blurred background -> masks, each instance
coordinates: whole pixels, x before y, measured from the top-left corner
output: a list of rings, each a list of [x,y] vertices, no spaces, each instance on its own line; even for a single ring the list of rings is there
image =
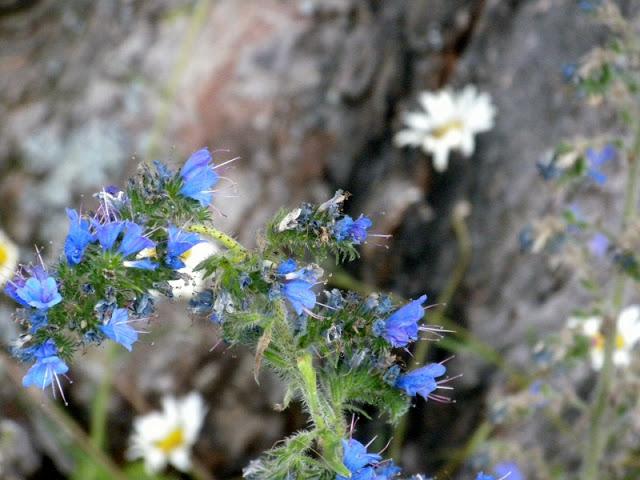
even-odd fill
[[[542,189],[534,163],[566,136],[585,135],[609,121],[606,114],[584,105],[563,79],[562,70],[606,37],[570,0],[71,0],[0,0],[0,227],[20,248],[20,261],[31,262],[37,245],[50,260],[58,254],[67,229],[65,206],[91,205],[91,194],[106,184],[123,184],[141,160],[160,159],[177,166],[194,150],[208,145],[218,162],[240,156],[225,173],[236,185],[216,198],[218,227],[251,246],[260,227],[282,206],[293,207],[302,201],[324,201],[339,187],[354,194],[346,209],[354,215],[364,212],[373,218],[375,233],[394,235],[389,241],[366,244],[361,260],[334,274],[332,282],[392,291],[408,298],[426,292],[434,303],[446,292],[447,314],[469,346],[459,347],[449,369],[465,374],[456,384],[454,405],[419,402],[411,411],[407,439],[400,460],[408,472],[439,472],[438,479],[469,478],[467,468],[483,464],[483,443],[490,435],[506,444],[505,458],[520,460],[523,470],[535,480],[535,463],[560,453],[556,441],[541,423],[501,427],[492,416],[499,398],[520,386],[518,372],[525,371],[533,344],[541,332],[562,325],[580,293],[570,272],[519,254],[518,233],[532,218],[554,207]],[[94,347],[79,357],[66,393],[71,405],[63,410],[28,396],[18,384],[23,368],[3,353],[0,371],[0,479],[85,478],[77,470],[97,390],[104,382],[104,362],[116,361],[108,407],[108,453],[116,464],[122,463],[133,417],[156,407],[162,395],[201,391],[210,409],[194,455],[206,478],[238,478],[247,462],[286,434],[305,426],[305,417],[297,406],[282,413],[273,408],[284,396],[280,383],[263,372],[260,386],[253,381],[251,352],[218,348],[215,328],[188,317],[182,304],[164,304],[146,339],[129,356]],[[401,126],[401,113],[414,107],[420,91],[472,84],[490,93],[497,108],[495,129],[478,137],[477,149],[469,159],[455,154],[446,173],[435,173],[425,153],[393,147],[392,136]],[[17,335],[10,300],[0,299],[0,337],[4,346]],[[594,207],[606,211],[621,185],[613,180],[611,197]],[[380,428],[363,422],[359,427],[364,438]],[[451,352],[432,347],[430,357],[440,360]],[[626,13],[639,6],[631,0],[618,2]]]

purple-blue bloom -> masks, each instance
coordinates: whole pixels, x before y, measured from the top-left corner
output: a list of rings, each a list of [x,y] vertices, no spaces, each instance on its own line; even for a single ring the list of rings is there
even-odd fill
[[[100,326],[100,329],[107,337],[120,344],[130,351],[132,350],[132,346],[138,339],[138,332],[131,327],[129,323],[128,311],[124,308],[116,308],[113,312],[109,322]]]
[[[15,290],[16,295],[21,299],[23,304],[39,309],[48,309],[62,301],[62,297],[58,291],[56,280],[52,277],[47,276],[43,278],[31,277],[23,285]]]
[[[57,355],[57,349],[53,340],[48,340],[33,351],[33,355],[36,359],[36,361],[23,378],[23,387],[35,386],[42,389],[50,385],[55,377],[60,374],[65,374],[68,370],[68,366]]]
[[[48,325],[48,321],[47,312],[44,310],[37,310],[30,313],[29,320],[31,325],[30,332],[35,333],[41,328]]]
[[[295,312],[299,315],[303,313],[305,309],[308,310],[312,309],[315,305],[316,301],[316,294],[312,289],[313,285],[310,283],[303,280],[294,280],[284,284],[282,287],[282,293],[291,304]]]
[[[126,221],[128,222],[124,222],[124,235],[117,251],[119,253],[126,257],[137,253],[144,249],[155,247],[155,242],[143,235],[143,227],[133,222]]]
[[[111,250],[113,247],[124,226],[124,222],[116,221],[103,224],[93,223],[96,231],[96,238],[104,251]]]
[[[299,316],[306,310],[310,310],[316,305],[316,295],[312,288],[317,279],[317,271],[311,267],[307,267],[297,270],[297,263],[292,259],[287,259],[279,265],[277,271],[278,275],[283,276],[286,282],[281,287],[281,292],[290,303]]]
[[[356,220],[354,221],[352,217],[347,215],[337,222],[334,228],[334,232],[335,238],[339,241],[348,240],[356,244],[360,244],[366,240],[367,236],[367,230],[373,225],[369,218],[362,215]]]
[[[381,335],[394,347],[403,347],[413,341],[417,340],[419,331],[418,322],[424,317],[424,311],[422,305],[427,299],[427,295],[422,296],[398,309],[385,321],[384,330]]]
[[[495,479],[492,475],[484,474],[483,472],[479,472],[475,480],[495,480]]]
[[[207,206],[211,204],[213,195],[211,188],[218,182],[219,178],[218,174],[213,169],[212,158],[210,153],[206,147],[193,153],[189,158],[181,170],[180,175],[183,181],[183,185],[180,190],[180,194],[193,199],[199,201],[202,206]]]
[[[587,175],[595,182],[600,185],[602,185],[606,182],[607,176],[599,169],[605,164],[614,159],[616,155],[616,150],[612,145],[608,144],[599,152],[592,148],[587,149],[586,154],[587,164]]]
[[[494,470],[495,474],[499,479],[505,477],[509,480],[526,480],[523,474],[515,462],[503,462],[496,465]]]
[[[604,258],[609,248],[610,242],[607,236],[603,234],[598,232],[589,240],[588,245],[589,251],[595,256],[600,258]]]
[[[81,218],[76,210],[72,209],[66,210],[70,223],[69,231],[64,244],[64,252],[68,262],[71,265],[76,265],[80,263],[87,247],[93,240],[93,235],[89,232],[90,224],[88,220]]]
[[[368,466],[378,463],[382,457],[378,454],[368,453],[365,445],[354,439],[344,440],[342,440],[343,454],[343,463],[352,474],[351,479],[370,479],[374,480],[376,478],[374,469]],[[337,475],[335,480],[346,480],[347,477]]]
[[[434,390],[439,386],[436,378],[446,374],[446,367],[438,363],[431,364],[417,369],[405,374],[401,374],[396,381],[395,386],[405,391],[407,395],[412,396],[421,395],[426,401]]]
[[[173,269],[179,269],[185,267],[185,265],[181,256],[195,245],[204,241],[196,234],[186,232],[174,226],[170,225],[168,228],[168,235],[167,254],[165,258],[165,263]]]

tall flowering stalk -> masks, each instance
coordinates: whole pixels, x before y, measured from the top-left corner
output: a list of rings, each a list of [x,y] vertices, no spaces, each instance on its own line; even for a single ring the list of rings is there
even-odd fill
[[[430,400],[447,401],[438,391],[450,389],[443,364],[433,364],[407,371],[401,352],[420,338],[420,332],[441,328],[422,325],[426,295],[403,305],[395,305],[387,295],[376,294],[365,297],[346,291],[324,289],[324,273],[320,265],[330,259],[340,262],[358,258],[358,246],[366,242],[373,222],[363,215],[356,218],[343,214],[344,192],[319,205],[304,204],[292,211],[281,211],[266,227],[256,249],[249,250],[215,227],[210,208],[220,176],[207,148],[193,153],[180,170],[175,171],[159,161],[143,165],[125,188],[107,187],[97,194],[97,207],[92,211],[67,210],[69,228],[62,257],[56,264],[24,266],[7,285],[4,291],[21,305],[15,317],[26,332],[14,346],[13,355],[31,365],[23,380],[25,387],[52,388],[63,396],[64,382],[75,352],[109,340],[131,352],[142,333],[140,325],[151,321],[158,295],[172,297],[176,282],[198,274],[198,285],[189,302],[190,312],[217,325],[227,343],[248,345],[255,350],[255,376],[257,381],[263,364],[277,372],[287,387],[283,408],[293,400],[301,401],[310,417],[309,428],[290,437],[250,464],[243,473],[247,479],[316,478],[399,478],[401,469],[353,439],[348,419],[368,405],[376,407],[391,423],[397,422],[417,395]],[[192,270],[184,268],[193,250],[206,241],[215,241],[221,246]],[[168,461],[187,469],[186,457],[182,456]],[[168,434],[173,448],[177,441],[172,429]],[[158,468],[167,463],[156,454]]]

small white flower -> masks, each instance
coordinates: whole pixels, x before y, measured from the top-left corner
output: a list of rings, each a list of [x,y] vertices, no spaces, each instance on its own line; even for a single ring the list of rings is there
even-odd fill
[[[4,285],[9,280],[12,278],[18,263],[19,255],[18,249],[15,245],[1,229],[0,231],[0,286]]]
[[[195,391],[180,399],[176,399],[169,396],[162,399],[162,412],[156,411],[138,418],[134,422],[134,431],[131,437],[127,457],[132,460],[143,458],[147,472],[154,473],[162,470],[169,464],[183,472],[187,472],[191,465],[191,449],[197,438],[206,414],[206,410],[202,397]]]
[[[640,339],[640,305],[631,305],[620,312],[617,321],[617,335],[613,359],[614,364],[620,366],[628,366],[631,362],[631,354],[634,347]],[[591,339],[591,359],[593,368],[597,370],[601,369],[604,362],[604,356],[605,338],[601,332],[602,318],[594,316],[586,318],[570,318],[568,325],[571,328],[579,328],[583,334]]]
[[[434,167],[438,171],[443,171],[447,169],[450,150],[458,150],[465,156],[470,156],[475,148],[475,134],[490,130],[494,124],[495,108],[488,93],[479,93],[474,85],[469,85],[457,93],[447,89],[436,92],[423,92],[419,97],[419,102],[424,111],[406,113],[403,120],[406,127],[395,135],[394,140],[397,147],[409,146],[420,147],[425,153],[432,154]]]
[[[214,244],[210,242],[202,242],[195,245],[180,257],[186,266],[176,271],[187,275],[190,279],[188,280],[174,280],[167,282],[172,286],[174,297],[179,298],[190,299],[197,290],[201,287],[204,282],[204,272],[194,270],[201,262],[219,251],[219,248]]]

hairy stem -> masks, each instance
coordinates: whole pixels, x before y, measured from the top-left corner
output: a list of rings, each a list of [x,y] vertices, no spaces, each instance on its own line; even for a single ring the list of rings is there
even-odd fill
[[[232,252],[235,260],[243,260],[247,255],[247,250],[237,241],[228,235],[212,227],[208,227],[204,225],[199,224],[193,225],[187,228],[189,231],[205,235],[215,240],[221,244],[231,252]]]
[[[583,464],[581,478],[585,480],[596,480],[600,478],[599,470],[600,462],[605,450],[608,438],[606,432],[606,414],[612,386],[614,372],[613,355],[615,351],[617,336],[617,316],[624,304],[626,281],[626,275],[622,271],[616,275],[614,286],[610,313],[605,316],[603,324],[603,333],[605,337],[604,356],[604,362],[597,381],[590,412],[590,420],[588,437],[583,454]],[[630,167],[628,172],[622,220],[620,230],[622,234],[636,214],[638,199],[638,179],[640,171],[640,128],[636,134],[636,139],[629,159]]]

